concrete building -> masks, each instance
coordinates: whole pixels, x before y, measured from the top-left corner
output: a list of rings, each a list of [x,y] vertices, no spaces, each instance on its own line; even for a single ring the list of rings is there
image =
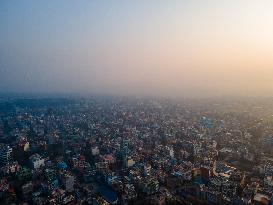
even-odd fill
[[[9,174],[18,172],[21,168],[21,167],[16,160],[15,162],[11,162],[7,164],[4,166],[3,167],[1,170],[6,174]]]
[[[94,156],[99,154],[99,149],[96,145],[96,147],[91,148],[92,155]]]
[[[34,154],[36,155],[32,155],[30,158],[30,163],[32,168],[34,169],[38,169],[45,166],[45,162],[44,158],[43,158],[38,154]]]
[[[10,160],[11,162],[12,156],[11,157],[12,152],[12,148],[10,146],[6,145],[1,145],[0,148],[0,164],[7,164]]]
[[[61,181],[66,191],[70,192],[74,190],[74,183],[75,179],[74,176],[71,175],[67,173],[62,173],[61,176]]]

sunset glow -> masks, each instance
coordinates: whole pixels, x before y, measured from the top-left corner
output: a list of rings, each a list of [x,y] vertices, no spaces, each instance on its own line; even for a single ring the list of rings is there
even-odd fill
[[[273,96],[273,1],[267,0],[241,0],[219,1],[208,0],[182,1],[88,1],[0,1],[0,92],[77,92],[143,95],[190,96],[221,96],[226,95],[259,96]]]

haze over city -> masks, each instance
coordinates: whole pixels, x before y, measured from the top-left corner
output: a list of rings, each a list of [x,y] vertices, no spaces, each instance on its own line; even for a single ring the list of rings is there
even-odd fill
[[[194,97],[227,96],[272,96],[273,82],[273,1],[267,0],[240,0],[218,1],[203,0],[187,1],[161,1],[157,0],[145,1],[74,1],[67,0],[53,1],[4,1],[0,1],[0,93],[90,93],[132,95],[148,95]]]
[[[0,205],[7,205],[273,205],[273,0],[67,0],[0,0]]]

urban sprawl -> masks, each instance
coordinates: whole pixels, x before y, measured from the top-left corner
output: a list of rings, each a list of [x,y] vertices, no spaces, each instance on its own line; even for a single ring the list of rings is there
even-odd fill
[[[191,205],[211,204],[228,205],[244,205],[248,204],[273,205],[273,99],[257,99],[253,98],[237,99],[174,99],[97,96],[88,98],[80,98],[8,97],[0,97],[0,204],[69,205],[77,204],[104,205],[112,204]]]

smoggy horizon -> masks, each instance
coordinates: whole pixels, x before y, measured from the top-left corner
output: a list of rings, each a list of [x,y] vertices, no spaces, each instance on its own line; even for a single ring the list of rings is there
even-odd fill
[[[212,0],[176,1],[162,1],[158,0],[144,1],[76,1],[65,0],[55,1],[20,1],[2,0],[0,6],[0,93],[88,93],[119,95],[139,95],[193,97],[238,96],[273,96],[273,2],[269,0],[243,0],[219,1]]]

